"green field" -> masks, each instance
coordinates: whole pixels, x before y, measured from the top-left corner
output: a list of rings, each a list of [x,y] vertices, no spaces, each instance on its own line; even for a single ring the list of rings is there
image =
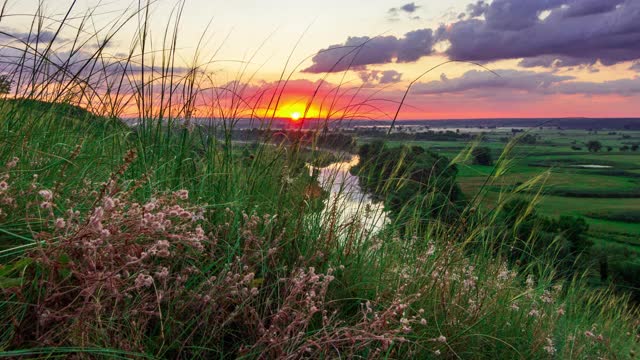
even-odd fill
[[[562,130],[546,128],[542,129],[530,129],[527,133],[537,136],[537,144],[518,144],[509,155],[508,171],[495,182],[487,185],[487,179],[494,174],[495,166],[474,165],[469,161],[459,164],[458,179],[463,190],[471,198],[486,185],[484,206],[493,207],[498,200],[500,193],[544,173],[549,174],[544,183],[544,193],[537,207],[540,213],[550,216],[571,215],[585,217],[590,226],[590,236],[598,242],[623,242],[627,244],[640,245],[640,222],[616,221],[615,216],[605,219],[592,217],[593,213],[606,214],[622,214],[640,211],[640,151],[620,151],[622,146],[640,143],[640,131],[614,131]],[[464,141],[391,141],[390,146],[417,145],[432,149],[453,159],[472,144]],[[480,146],[490,147],[494,160],[499,159],[505,148],[505,138],[512,138],[511,129],[492,129],[485,132]],[[585,145],[590,140],[598,140],[604,147],[597,153],[588,151]],[[599,165],[607,168],[588,169],[575,167],[579,165]],[[581,147],[576,151],[572,146]]]

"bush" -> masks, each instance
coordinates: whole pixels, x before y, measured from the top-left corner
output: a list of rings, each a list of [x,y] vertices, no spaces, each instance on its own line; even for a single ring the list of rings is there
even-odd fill
[[[493,164],[493,160],[491,152],[491,149],[487,147],[477,147],[472,150],[473,162],[475,164],[479,165],[490,166]]]
[[[586,145],[589,151],[592,152],[597,152],[601,150],[602,148],[602,144],[598,141],[591,140],[593,141],[589,141]]]

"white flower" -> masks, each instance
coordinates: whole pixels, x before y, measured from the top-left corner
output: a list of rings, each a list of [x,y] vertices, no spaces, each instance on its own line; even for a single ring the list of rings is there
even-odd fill
[[[528,275],[527,280],[526,278],[526,283],[527,287],[532,288],[535,284],[534,276],[532,275]]]

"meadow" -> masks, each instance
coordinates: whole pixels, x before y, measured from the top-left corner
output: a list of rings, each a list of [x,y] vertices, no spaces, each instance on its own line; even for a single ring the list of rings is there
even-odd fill
[[[537,208],[541,213],[552,216],[571,215],[584,217],[591,226],[590,237],[599,242],[611,241],[640,246],[640,223],[636,220],[640,205],[640,151],[632,151],[630,145],[640,143],[640,132],[628,130],[604,130],[596,131],[573,129],[564,130],[546,127],[544,128],[523,128],[527,133],[537,137],[536,144],[517,143],[511,154],[508,169],[501,177],[500,182],[490,186],[485,205],[491,207],[495,205],[501,192],[542,174],[546,175],[543,196],[538,200]],[[486,185],[486,178],[494,173],[495,166],[478,165],[469,161],[459,165],[458,179],[465,194],[472,197]],[[391,146],[416,145],[435,150],[452,158],[464,151],[472,143],[465,141],[422,141],[396,142],[390,141]],[[510,129],[484,129],[480,146],[491,148],[493,159],[498,159],[507,145],[503,139],[515,136]],[[590,152],[585,145],[590,141],[599,141],[603,147],[599,152]],[[595,165],[603,168],[580,168],[581,165]],[[625,145],[630,147],[625,152],[619,149]]]

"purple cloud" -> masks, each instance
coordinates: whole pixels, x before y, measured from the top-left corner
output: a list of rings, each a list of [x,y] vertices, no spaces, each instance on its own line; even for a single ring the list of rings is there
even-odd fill
[[[42,31],[38,33],[33,33],[19,32],[14,30],[8,29],[0,29],[0,41],[6,42],[7,41],[16,41],[33,44],[38,43],[48,43],[54,40],[59,41],[65,41],[60,37],[56,37],[56,33],[49,31]]]
[[[388,10],[388,21],[399,21],[400,19],[399,15],[402,13],[408,15],[411,20],[419,20],[421,16],[412,15],[421,7],[417,5],[416,6],[415,2],[411,2],[404,5],[398,8],[395,7]]]
[[[637,71],[635,72],[640,72],[640,61],[636,61],[638,62],[633,63],[631,67],[630,66],[630,70]]]
[[[455,79],[449,79],[443,73],[440,80],[416,84],[412,91],[417,94],[429,95],[458,93],[474,91],[484,95],[488,95],[498,91],[506,91],[510,92],[517,91],[533,94],[601,95],[615,95],[630,96],[640,94],[640,78],[614,80],[602,82],[596,82],[574,81],[576,77],[568,76],[561,76],[551,72],[539,72],[512,70],[497,70],[498,76],[488,72],[472,70]]]
[[[386,71],[383,71],[379,81],[380,84],[388,84],[400,82],[402,77],[402,73],[400,73],[394,70],[390,70]]]
[[[442,74],[440,80],[416,84],[412,91],[419,94],[433,94],[456,93],[472,90],[500,89],[532,91],[547,89],[553,85],[564,81],[574,79],[572,76],[561,76],[551,73],[538,73],[530,71],[506,70],[498,70],[496,71],[500,76],[484,71],[472,70],[467,72],[458,78],[452,79],[447,78],[446,75]]]
[[[312,58],[313,64],[309,67],[302,72],[313,73],[340,72],[347,70],[364,70],[367,65],[395,63],[413,62],[424,56],[431,54],[434,41],[433,31],[428,28],[407,33],[404,37],[384,36],[374,38],[364,37],[349,37],[345,43],[330,46],[322,50]]]
[[[452,60],[487,61],[525,58],[521,66],[574,66],[580,64],[593,64],[598,60],[605,65],[609,65],[640,58],[640,0],[539,0],[533,1],[511,0],[495,0],[486,9],[476,4],[470,6],[475,13],[484,15],[484,19],[473,18],[455,22],[448,27],[441,27],[437,32],[438,40],[448,40],[451,45],[446,52]]]
[[[408,13],[413,13],[421,6],[417,6],[413,1],[412,3],[408,3],[400,7],[400,11],[401,10]]]
[[[374,70],[371,71],[363,71],[359,73],[361,80],[365,83],[375,83],[384,85],[385,84],[390,84],[400,82],[403,74],[393,70],[382,71]]]
[[[487,10],[488,10],[489,6],[484,0],[481,0],[467,6],[467,11],[468,14],[471,18],[483,16]]]
[[[591,82],[568,82],[560,84],[552,89],[555,93],[570,94],[599,95],[614,95],[631,96],[640,94],[640,78],[636,78],[634,79],[622,79],[606,81],[601,83]]]
[[[604,13],[609,12],[615,9],[616,7],[624,2],[624,0],[589,0],[577,1],[575,0],[570,3],[568,8],[564,11],[564,16],[569,17],[576,17],[585,16]]]

